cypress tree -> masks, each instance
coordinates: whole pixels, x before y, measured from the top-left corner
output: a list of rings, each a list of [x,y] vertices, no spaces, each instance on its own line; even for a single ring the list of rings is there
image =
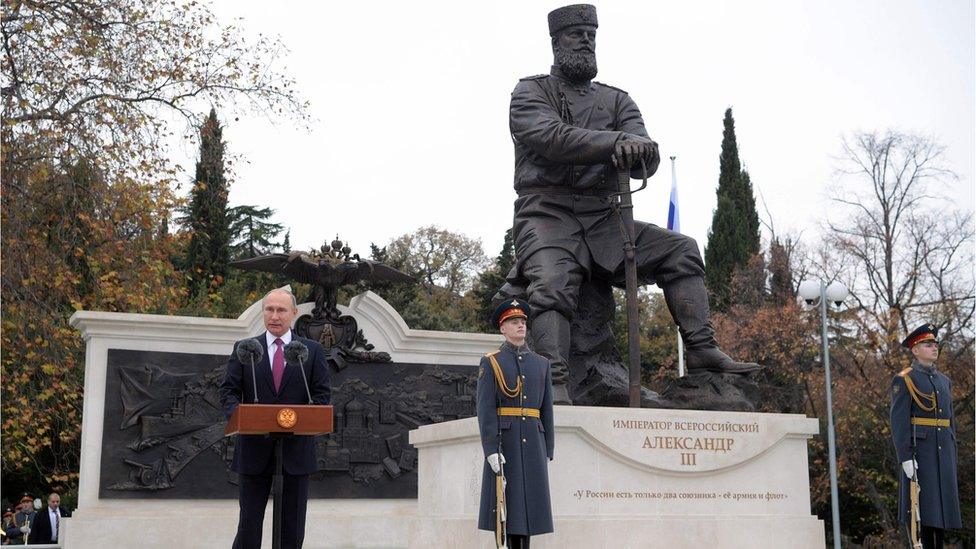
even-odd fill
[[[794,300],[793,275],[788,246],[792,245],[788,239],[785,244],[777,238],[773,238],[770,244],[770,259],[768,267],[770,274],[770,300],[776,305],[785,305]]]
[[[718,199],[711,226],[705,251],[706,275],[706,284],[710,291],[711,306],[717,310],[725,310],[730,303],[732,278],[736,267],[745,267],[752,256],[760,252],[759,224],[749,172],[742,169],[738,153],[732,109],[728,108],[725,113],[722,147],[720,158],[720,173],[717,194]]]
[[[200,129],[200,156],[196,166],[195,179],[183,220],[191,235],[184,262],[191,295],[220,285],[227,276],[229,257],[230,231],[227,213],[228,185],[224,171],[224,158],[225,144],[222,140],[222,129],[214,109],[212,109]]]

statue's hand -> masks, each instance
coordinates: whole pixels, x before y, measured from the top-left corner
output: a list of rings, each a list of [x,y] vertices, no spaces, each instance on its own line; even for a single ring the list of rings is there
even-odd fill
[[[625,133],[616,141],[613,159],[614,166],[618,169],[630,169],[639,165],[640,160],[644,160],[645,164],[649,169],[659,161],[658,145],[651,139],[638,135]]]

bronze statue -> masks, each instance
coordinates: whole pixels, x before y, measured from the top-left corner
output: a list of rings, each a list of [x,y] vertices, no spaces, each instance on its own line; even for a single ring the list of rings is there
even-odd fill
[[[531,322],[534,350],[550,359],[556,403],[571,404],[568,388],[571,320],[577,313],[581,284],[594,279],[622,288],[624,242],[617,213],[617,168],[630,168],[632,178],[641,178],[642,162],[651,176],[660,162],[657,144],[649,138],[638,107],[625,91],[591,80],[598,74],[595,55],[597,23],[595,6],[572,4],[549,13],[549,25],[554,61],[550,74],[522,78],[513,91],[510,108],[510,127],[515,148],[515,191],[514,234],[517,262],[495,299],[524,297],[535,312]],[[747,373],[760,369],[758,364],[735,362],[718,348],[710,322],[703,263],[696,242],[690,237],[637,220],[635,230],[637,276],[641,284],[657,283],[663,290],[670,311],[686,344],[689,376],[709,373]]]

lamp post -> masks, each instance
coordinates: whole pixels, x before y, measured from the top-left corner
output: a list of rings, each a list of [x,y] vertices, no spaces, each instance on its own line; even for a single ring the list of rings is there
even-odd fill
[[[818,298],[821,317],[821,329],[823,361],[825,373],[829,466],[833,539],[834,549],[841,549],[839,508],[837,482],[835,438],[832,403],[831,378],[829,356],[827,326],[827,312],[828,302],[832,302],[838,306],[848,297],[849,291],[844,285],[836,281],[826,285],[820,280],[806,280],[801,283],[798,289],[798,293],[808,305],[814,305]]]

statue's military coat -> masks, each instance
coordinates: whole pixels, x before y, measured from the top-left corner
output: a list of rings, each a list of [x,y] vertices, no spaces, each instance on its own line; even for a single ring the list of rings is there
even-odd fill
[[[895,376],[892,381],[891,430],[899,464],[898,471],[899,483],[899,522],[906,523],[910,520],[909,480],[902,470],[900,464],[913,458],[913,439],[918,467],[917,473],[920,486],[920,515],[922,525],[943,529],[962,528],[958,494],[956,436],[951,396],[951,384],[948,378],[933,367],[928,367],[913,360],[912,367]],[[920,392],[934,395],[936,399],[935,409],[931,411],[923,410],[913,399],[905,380],[906,375]],[[912,417],[947,419],[951,422],[949,427],[912,425],[910,419]]]
[[[620,221],[612,208],[617,199],[610,195],[618,190],[617,172],[610,161],[617,141],[625,133],[644,137],[648,136],[639,108],[625,91],[597,82],[575,83],[567,80],[555,66],[550,74],[521,79],[513,91],[510,106],[510,128],[515,150],[514,186],[518,194],[515,204],[513,231],[517,262],[508,278],[514,286],[525,285],[522,277],[533,254],[545,248],[555,248],[566,251],[587,276],[597,275],[621,284],[623,257],[623,242]],[[638,275],[642,283],[665,283],[683,277],[704,275],[704,268],[696,243],[689,237],[640,221],[635,221]],[[571,317],[575,304],[564,299],[541,299],[530,295],[529,300],[539,311],[556,309]],[[633,178],[643,177],[638,165],[630,172]],[[574,280],[566,293],[574,295],[577,289]],[[647,167],[649,176],[657,170],[657,163]],[[545,280],[548,286],[560,281]]]
[[[517,348],[506,342],[494,355],[500,366],[509,387],[515,387],[518,376],[524,376],[522,397],[509,398],[499,390],[488,356],[482,358],[478,373],[477,410],[481,439],[486,457],[499,451],[499,433],[501,433],[501,451],[505,458],[504,470],[507,478],[506,494],[508,523],[507,530],[509,534],[524,535],[538,535],[553,531],[548,475],[548,460],[552,459],[554,450],[553,409],[549,361],[525,347]],[[483,465],[483,474],[478,528],[484,530],[495,531],[495,474],[486,460]],[[526,417],[498,416],[497,410],[499,406],[533,408],[540,410],[540,418]]]

